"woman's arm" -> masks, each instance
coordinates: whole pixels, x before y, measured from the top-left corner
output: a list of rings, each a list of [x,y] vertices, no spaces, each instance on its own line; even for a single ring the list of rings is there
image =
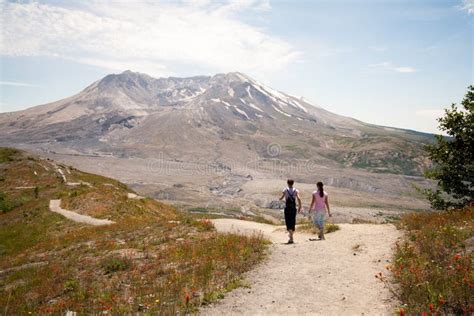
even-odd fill
[[[314,205],[315,201],[315,198],[313,194],[312,196],[312,200],[310,206],[309,211],[310,213],[312,209],[313,210]]]
[[[332,217],[330,210],[329,202],[328,200],[328,196],[326,196],[325,201],[325,202],[327,209],[329,217]]]
[[[285,191],[283,191],[281,196],[279,200],[283,200],[283,199],[285,196]]]

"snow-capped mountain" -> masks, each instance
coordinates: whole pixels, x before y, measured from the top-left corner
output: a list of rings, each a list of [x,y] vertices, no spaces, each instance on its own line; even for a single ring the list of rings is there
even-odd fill
[[[275,154],[267,149],[273,144],[277,146],[278,158],[289,161],[295,158],[311,159],[316,163],[336,168],[349,166],[380,172],[407,174],[419,174],[426,164],[422,151],[422,145],[430,141],[432,136],[414,132],[371,125],[329,112],[304,100],[272,89],[239,72],[186,78],[153,78],[147,75],[128,71],[118,74],[111,74],[92,84],[78,94],[66,99],[16,112],[0,114],[0,143],[8,145],[20,144],[29,146],[63,148],[81,153],[105,153],[125,157],[152,157],[159,154],[171,159],[191,160],[195,159],[247,161],[253,157],[273,158]]]

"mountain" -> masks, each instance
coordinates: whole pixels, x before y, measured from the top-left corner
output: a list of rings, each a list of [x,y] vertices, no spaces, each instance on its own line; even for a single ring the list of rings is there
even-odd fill
[[[369,124],[332,113],[303,99],[274,90],[239,72],[186,78],[153,78],[144,74],[127,71],[120,74],[111,74],[92,84],[76,95],[66,99],[16,112],[0,114],[0,144],[80,156],[112,157],[119,159],[149,159],[164,161],[176,172],[178,179],[171,180],[175,185],[181,180],[179,174],[189,163],[211,169],[202,177],[211,191],[224,192],[231,182],[232,195],[247,181],[241,177],[261,177],[265,175],[296,175],[303,181],[313,182],[307,173],[315,172],[332,185],[367,191],[383,191],[395,193],[381,176],[381,182],[347,178],[337,175],[342,169],[346,175],[353,173],[372,178],[369,173],[379,173],[418,176],[429,163],[424,154],[423,146],[433,140],[432,135]],[[232,177],[218,184],[211,173],[230,173]],[[305,170],[290,171],[296,164]],[[145,183],[148,175],[144,174],[140,181]]]
[[[5,143],[37,143],[42,144],[59,143],[83,152],[92,151],[126,155],[155,156],[158,152],[177,159],[187,154],[204,158],[213,157],[215,148],[228,143],[240,154],[249,150],[261,157],[273,157],[267,150],[268,144],[279,144],[274,150],[281,150],[279,159],[299,157],[310,158],[335,166],[339,165],[367,169],[372,171],[414,175],[419,174],[427,164],[420,147],[432,139],[430,135],[404,130],[375,126],[329,112],[304,100],[271,89],[240,73],[219,74],[212,77],[170,78],[156,79],[144,74],[126,71],[117,75],[109,75],[91,85],[75,96],[56,102],[17,112],[0,114],[0,142]],[[148,151],[130,147],[146,146]]]

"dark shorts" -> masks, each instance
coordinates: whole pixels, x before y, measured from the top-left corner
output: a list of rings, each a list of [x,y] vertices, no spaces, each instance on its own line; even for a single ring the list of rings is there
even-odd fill
[[[297,211],[296,208],[285,208],[284,211],[285,221],[287,230],[295,230],[296,219],[296,215]]]

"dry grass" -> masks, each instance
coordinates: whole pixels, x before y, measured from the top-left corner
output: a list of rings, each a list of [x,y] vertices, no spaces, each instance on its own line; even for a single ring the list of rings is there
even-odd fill
[[[316,234],[317,230],[315,226],[311,221],[306,220],[296,227],[298,231],[309,232]],[[340,226],[336,224],[326,222],[325,225],[324,231],[325,233],[329,233],[334,232],[340,230]]]
[[[407,234],[404,241],[397,244],[393,264],[387,267],[392,273],[395,284],[394,291],[402,302],[401,313],[414,314],[445,314],[468,315],[474,312],[474,258],[472,241],[474,234],[474,209],[460,211],[439,213],[430,212],[410,214],[403,217],[400,224]],[[391,283],[380,273],[377,277],[389,284]]]
[[[352,224],[379,224],[378,222],[371,220],[360,218],[353,218],[352,220]]]
[[[241,284],[241,274],[254,266],[265,256],[266,242],[259,236],[248,237],[216,233],[210,220],[193,218],[171,207],[150,199],[136,200],[127,198],[126,193],[131,191],[125,186],[114,180],[81,172],[62,165],[69,182],[85,181],[93,186],[70,187],[65,185],[49,162],[15,152],[4,162],[0,171],[0,190],[9,201],[24,196],[23,202],[0,215],[0,272],[0,310],[2,314],[64,314],[68,309],[84,314],[97,314],[105,312],[116,314],[129,314],[137,312],[147,312],[151,314],[170,314],[191,312],[201,305],[218,298],[225,292]],[[74,223],[48,210],[48,201],[54,198],[61,198],[63,207],[101,218],[110,218],[116,221],[114,225],[95,227]],[[36,197],[34,190],[17,190],[11,189],[20,186],[37,186],[41,189]]]

